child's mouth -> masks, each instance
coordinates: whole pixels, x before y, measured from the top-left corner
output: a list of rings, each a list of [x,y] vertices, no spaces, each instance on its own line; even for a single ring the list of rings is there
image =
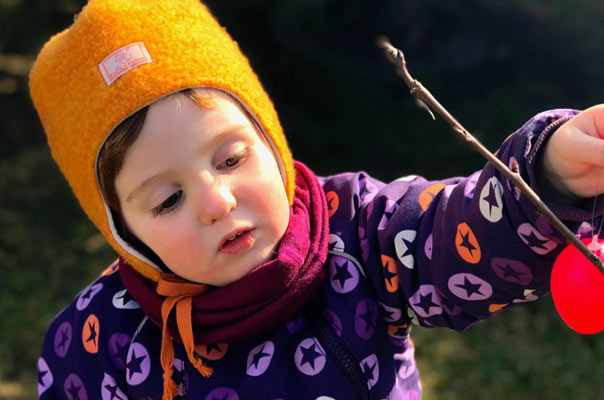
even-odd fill
[[[219,252],[224,253],[231,255],[235,255],[240,253],[250,248],[254,244],[255,238],[255,234],[253,229],[248,230],[239,232],[228,239],[224,242],[219,251]]]

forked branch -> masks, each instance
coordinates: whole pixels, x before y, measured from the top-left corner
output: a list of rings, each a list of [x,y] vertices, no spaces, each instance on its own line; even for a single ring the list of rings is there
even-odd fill
[[[457,132],[462,135],[469,144],[503,174],[533,203],[537,210],[546,220],[575,246],[604,274],[604,265],[601,259],[584,245],[560,220],[543,202],[527,183],[523,180],[518,171],[518,164],[514,163],[511,170],[488,150],[472,135],[442,106],[422,84],[411,76],[407,69],[406,62],[403,52],[391,45],[386,37],[380,37],[377,42],[378,46],[382,48],[390,62],[394,64],[405,83],[416,98],[426,105],[428,109],[436,112]],[[435,116],[430,112],[433,118]]]

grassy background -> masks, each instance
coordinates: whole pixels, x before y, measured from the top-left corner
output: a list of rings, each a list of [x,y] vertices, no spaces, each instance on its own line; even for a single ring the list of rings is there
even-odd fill
[[[296,158],[304,161],[320,174],[362,169],[385,180],[412,173],[434,178],[466,174],[482,166],[484,162],[461,143],[442,121],[433,122],[417,106],[374,44],[376,34],[385,34],[406,52],[411,71],[468,128],[491,149],[538,111],[560,107],[583,108],[603,101],[604,39],[604,4],[593,0],[472,0],[460,1],[264,0],[210,1],[206,2],[244,50],[275,103]],[[0,274],[0,399],[35,397],[36,361],[44,332],[55,315],[116,256],[84,215],[50,157],[40,125],[28,95],[27,74],[36,54],[49,36],[68,26],[84,2],[80,0],[0,0]],[[571,332],[556,315],[549,296],[541,301],[514,309],[462,333],[439,330],[415,329],[414,335],[426,399],[529,399],[604,398],[600,380],[604,347],[602,335],[582,336]]]

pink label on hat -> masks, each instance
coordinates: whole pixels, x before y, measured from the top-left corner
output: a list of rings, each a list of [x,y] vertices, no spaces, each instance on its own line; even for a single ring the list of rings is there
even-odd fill
[[[101,73],[107,85],[109,86],[118,78],[128,71],[144,64],[153,62],[143,42],[136,42],[127,45],[113,52],[100,63],[98,65]]]

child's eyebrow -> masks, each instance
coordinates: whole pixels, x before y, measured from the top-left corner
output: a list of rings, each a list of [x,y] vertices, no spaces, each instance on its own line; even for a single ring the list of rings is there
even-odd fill
[[[158,174],[148,178],[144,181],[135,189],[130,193],[126,200],[128,202],[138,196],[143,192],[144,192],[147,187],[151,185],[156,181],[158,181],[162,179],[164,174],[160,173],[161,174]]]

